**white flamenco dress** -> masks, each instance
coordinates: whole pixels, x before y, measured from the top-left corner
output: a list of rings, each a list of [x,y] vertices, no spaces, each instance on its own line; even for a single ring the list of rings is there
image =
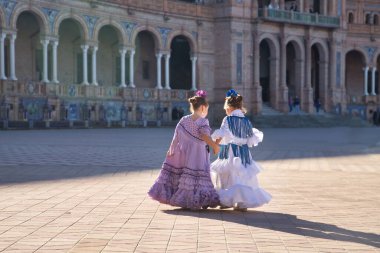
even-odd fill
[[[241,110],[234,110],[231,115],[224,118],[220,129],[217,130],[211,135],[214,140],[222,138],[220,143],[221,149],[218,155],[218,159],[211,164],[211,176],[215,187],[219,196],[221,205],[228,207],[247,208],[255,208],[267,203],[271,200],[271,195],[263,189],[259,187],[257,175],[260,171],[260,167],[252,158],[249,148],[258,145],[263,139],[263,133],[257,129],[253,128],[251,122],[246,118]]]

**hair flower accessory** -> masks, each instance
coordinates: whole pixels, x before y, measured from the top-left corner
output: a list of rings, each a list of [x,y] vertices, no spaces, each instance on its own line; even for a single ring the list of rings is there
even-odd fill
[[[236,96],[234,97],[238,96],[238,94],[234,89],[231,89],[226,93],[226,97]]]
[[[196,96],[202,97],[205,98],[207,97],[207,92],[203,90],[199,90],[196,92]]]

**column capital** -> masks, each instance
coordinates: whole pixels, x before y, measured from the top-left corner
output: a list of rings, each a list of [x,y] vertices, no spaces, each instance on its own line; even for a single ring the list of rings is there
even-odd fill
[[[81,49],[85,51],[87,51],[89,49],[89,45],[81,45]]]
[[[125,55],[127,53],[127,49],[124,47],[122,48],[120,48],[119,51],[120,54]]]
[[[13,41],[17,38],[17,34],[13,33],[12,33],[10,34],[9,35],[10,39]]]
[[[159,58],[160,58],[164,55],[163,54],[162,52],[158,52],[157,54],[156,52],[156,57]]]
[[[98,46],[93,46],[92,49],[93,52],[96,52],[98,50]]]
[[[51,42],[47,39],[43,39],[40,41],[42,43],[40,44],[47,45]]]
[[[197,61],[198,56],[197,58],[197,56],[193,56],[189,58],[192,60],[190,61]]]
[[[2,41],[3,40],[6,38],[7,34],[5,33],[0,33],[0,37]]]
[[[58,46],[59,42],[58,40],[52,40],[51,42],[54,47]]]

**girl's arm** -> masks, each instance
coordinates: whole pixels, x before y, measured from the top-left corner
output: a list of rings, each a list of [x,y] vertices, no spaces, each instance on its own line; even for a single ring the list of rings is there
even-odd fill
[[[205,134],[201,134],[201,136],[202,140],[206,142],[213,150],[214,155],[215,154],[218,154],[220,150],[219,144],[218,143],[213,141],[210,136]]]

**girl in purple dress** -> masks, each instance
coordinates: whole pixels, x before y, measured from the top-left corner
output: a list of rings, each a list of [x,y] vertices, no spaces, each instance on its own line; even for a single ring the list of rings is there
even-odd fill
[[[182,117],[176,127],[173,139],[172,141],[158,178],[148,193],[150,197],[162,203],[189,209],[196,210],[209,207],[216,207],[219,203],[219,198],[212,183],[210,175],[210,162],[209,147],[212,147],[215,154],[219,152],[219,145],[211,139],[210,134],[211,131],[208,120],[206,118],[208,111],[208,104],[205,91],[198,91],[195,96],[189,99],[191,113],[193,114]]]

